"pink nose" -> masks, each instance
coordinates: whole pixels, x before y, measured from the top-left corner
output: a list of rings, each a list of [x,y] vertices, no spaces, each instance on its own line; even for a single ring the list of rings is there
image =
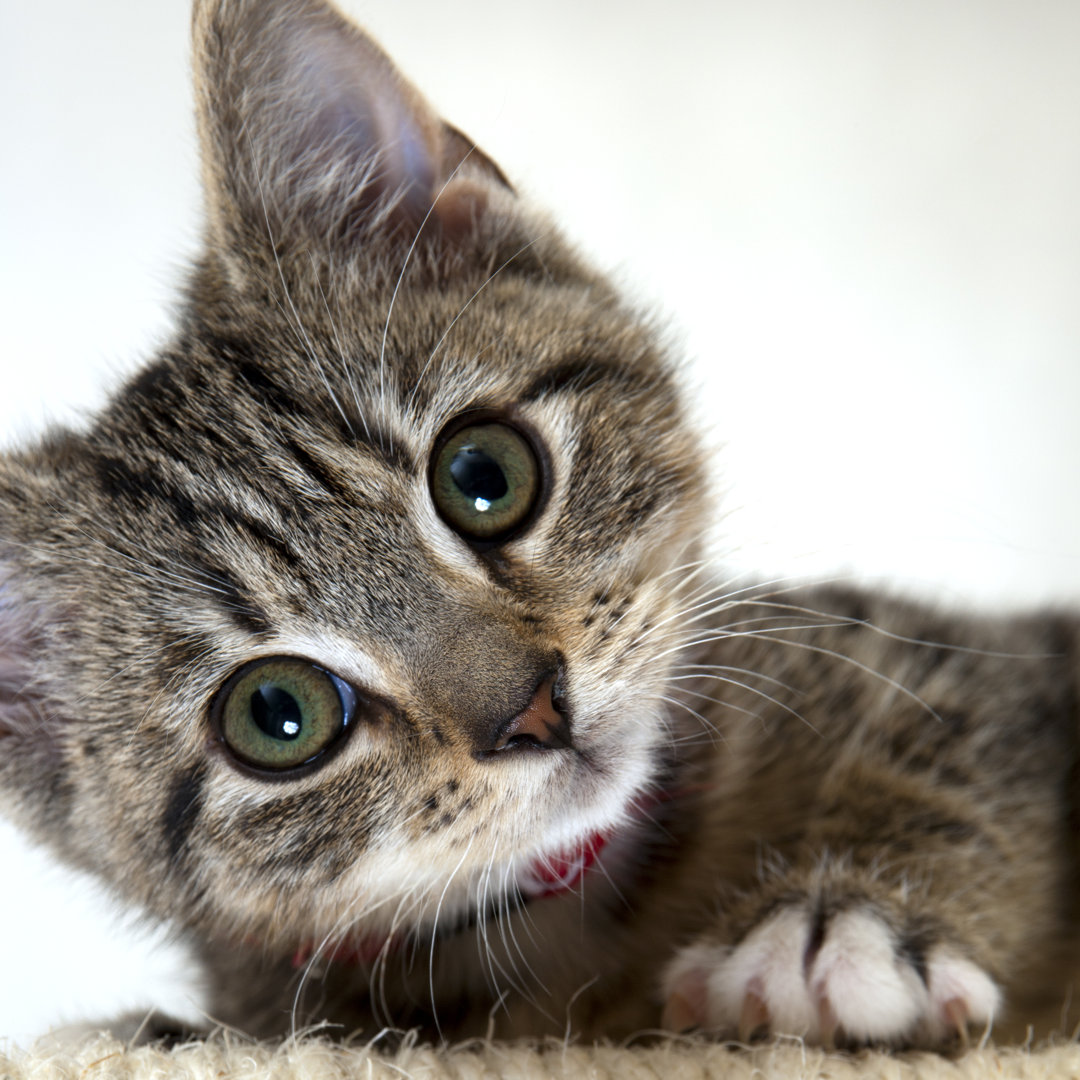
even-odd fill
[[[552,749],[570,746],[570,736],[566,717],[555,707],[552,694],[555,678],[551,676],[541,682],[527,706],[499,729],[492,751],[501,751],[516,747],[531,747],[539,749]]]

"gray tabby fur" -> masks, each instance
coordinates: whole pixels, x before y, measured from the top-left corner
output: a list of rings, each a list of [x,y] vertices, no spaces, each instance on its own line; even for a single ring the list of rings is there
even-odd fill
[[[1007,1034],[1060,1007],[1075,968],[1078,638],[1075,614],[970,620],[852,591],[733,587],[703,562],[700,541],[712,513],[708,472],[664,338],[510,188],[496,165],[433,112],[372,41],[320,0],[198,0],[194,20],[196,88],[206,202],[204,251],[192,271],[172,339],[82,433],[61,430],[0,460],[0,806],[32,836],[195,942],[207,964],[211,1019],[263,1036],[328,1019],[342,1034],[416,1025],[447,1035],[565,1033],[618,1037],[660,1026],[701,1026],[723,1035],[778,1030],[826,1041],[940,1045],[992,1019]],[[247,660],[276,655],[307,657],[361,688],[376,704],[338,752],[317,770],[269,779],[238,768],[206,719],[217,688]],[[474,408],[512,419],[542,445],[546,479],[542,509],[525,532],[487,551],[470,548],[434,511],[428,481],[430,449],[448,421]],[[539,673],[558,664],[572,746],[535,753],[484,754],[493,730],[526,707]],[[522,904],[518,884],[532,865],[598,831],[612,834],[600,862],[572,892]],[[359,963],[340,945],[371,940],[384,945]]]

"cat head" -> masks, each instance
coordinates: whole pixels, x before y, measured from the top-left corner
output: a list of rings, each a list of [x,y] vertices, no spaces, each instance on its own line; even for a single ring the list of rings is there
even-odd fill
[[[437,912],[468,912],[482,878],[509,892],[526,866],[623,820],[671,741],[670,703],[689,565],[697,556],[707,499],[698,447],[659,336],[514,192],[497,165],[434,112],[371,40],[320,0],[199,0],[194,19],[196,90],[206,203],[204,249],[190,276],[172,340],[83,431],[59,431],[0,459],[0,804],[28,830],[135,901],[184,925],[291,947],[348,926],[430,925]]]

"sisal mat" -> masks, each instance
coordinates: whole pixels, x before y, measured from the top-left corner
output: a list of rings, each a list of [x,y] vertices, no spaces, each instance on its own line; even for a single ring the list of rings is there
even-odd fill
[[[98,1036],[73,1047],[0,1051],[0,1077],[7,1080],[216,1080],[227,1078],[271,1078],[275,1080],[400,1080],[404,1078],[470,1080],[540,1080],[581,1077],[596,1080],[674,1080],[710,1077],[738,1080],[856,1080],[863,1077],[884,1080],[1047,1080],[1053,1078],[1080,1078],[1080,1046],[1070,1043],[1034,1049],[985,1047],[951,1058],[925,1053],[829,1053],[791,1041],[749,1049],[723,1046],[692,1039],[676,1039],[643,1047],[533,1045],[485,1042],[439,1049],[426,1045],[406,1045],[392,1052],[366,1046],[348,1047],[312,1037],[270,1047],[226,1038],[188,1044],[165,1050],[155,1047],[128,1048],[108,1036]]]

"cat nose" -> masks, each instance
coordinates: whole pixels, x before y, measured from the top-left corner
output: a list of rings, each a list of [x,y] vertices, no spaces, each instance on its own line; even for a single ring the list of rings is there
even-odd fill
[[[548,675],[542,679],[525,708],[495,729],[493,742],[488,750],[489,755],[516,749],[548,750],[571,747],[570,731],[567,717],[557,706],[556,675]]]

